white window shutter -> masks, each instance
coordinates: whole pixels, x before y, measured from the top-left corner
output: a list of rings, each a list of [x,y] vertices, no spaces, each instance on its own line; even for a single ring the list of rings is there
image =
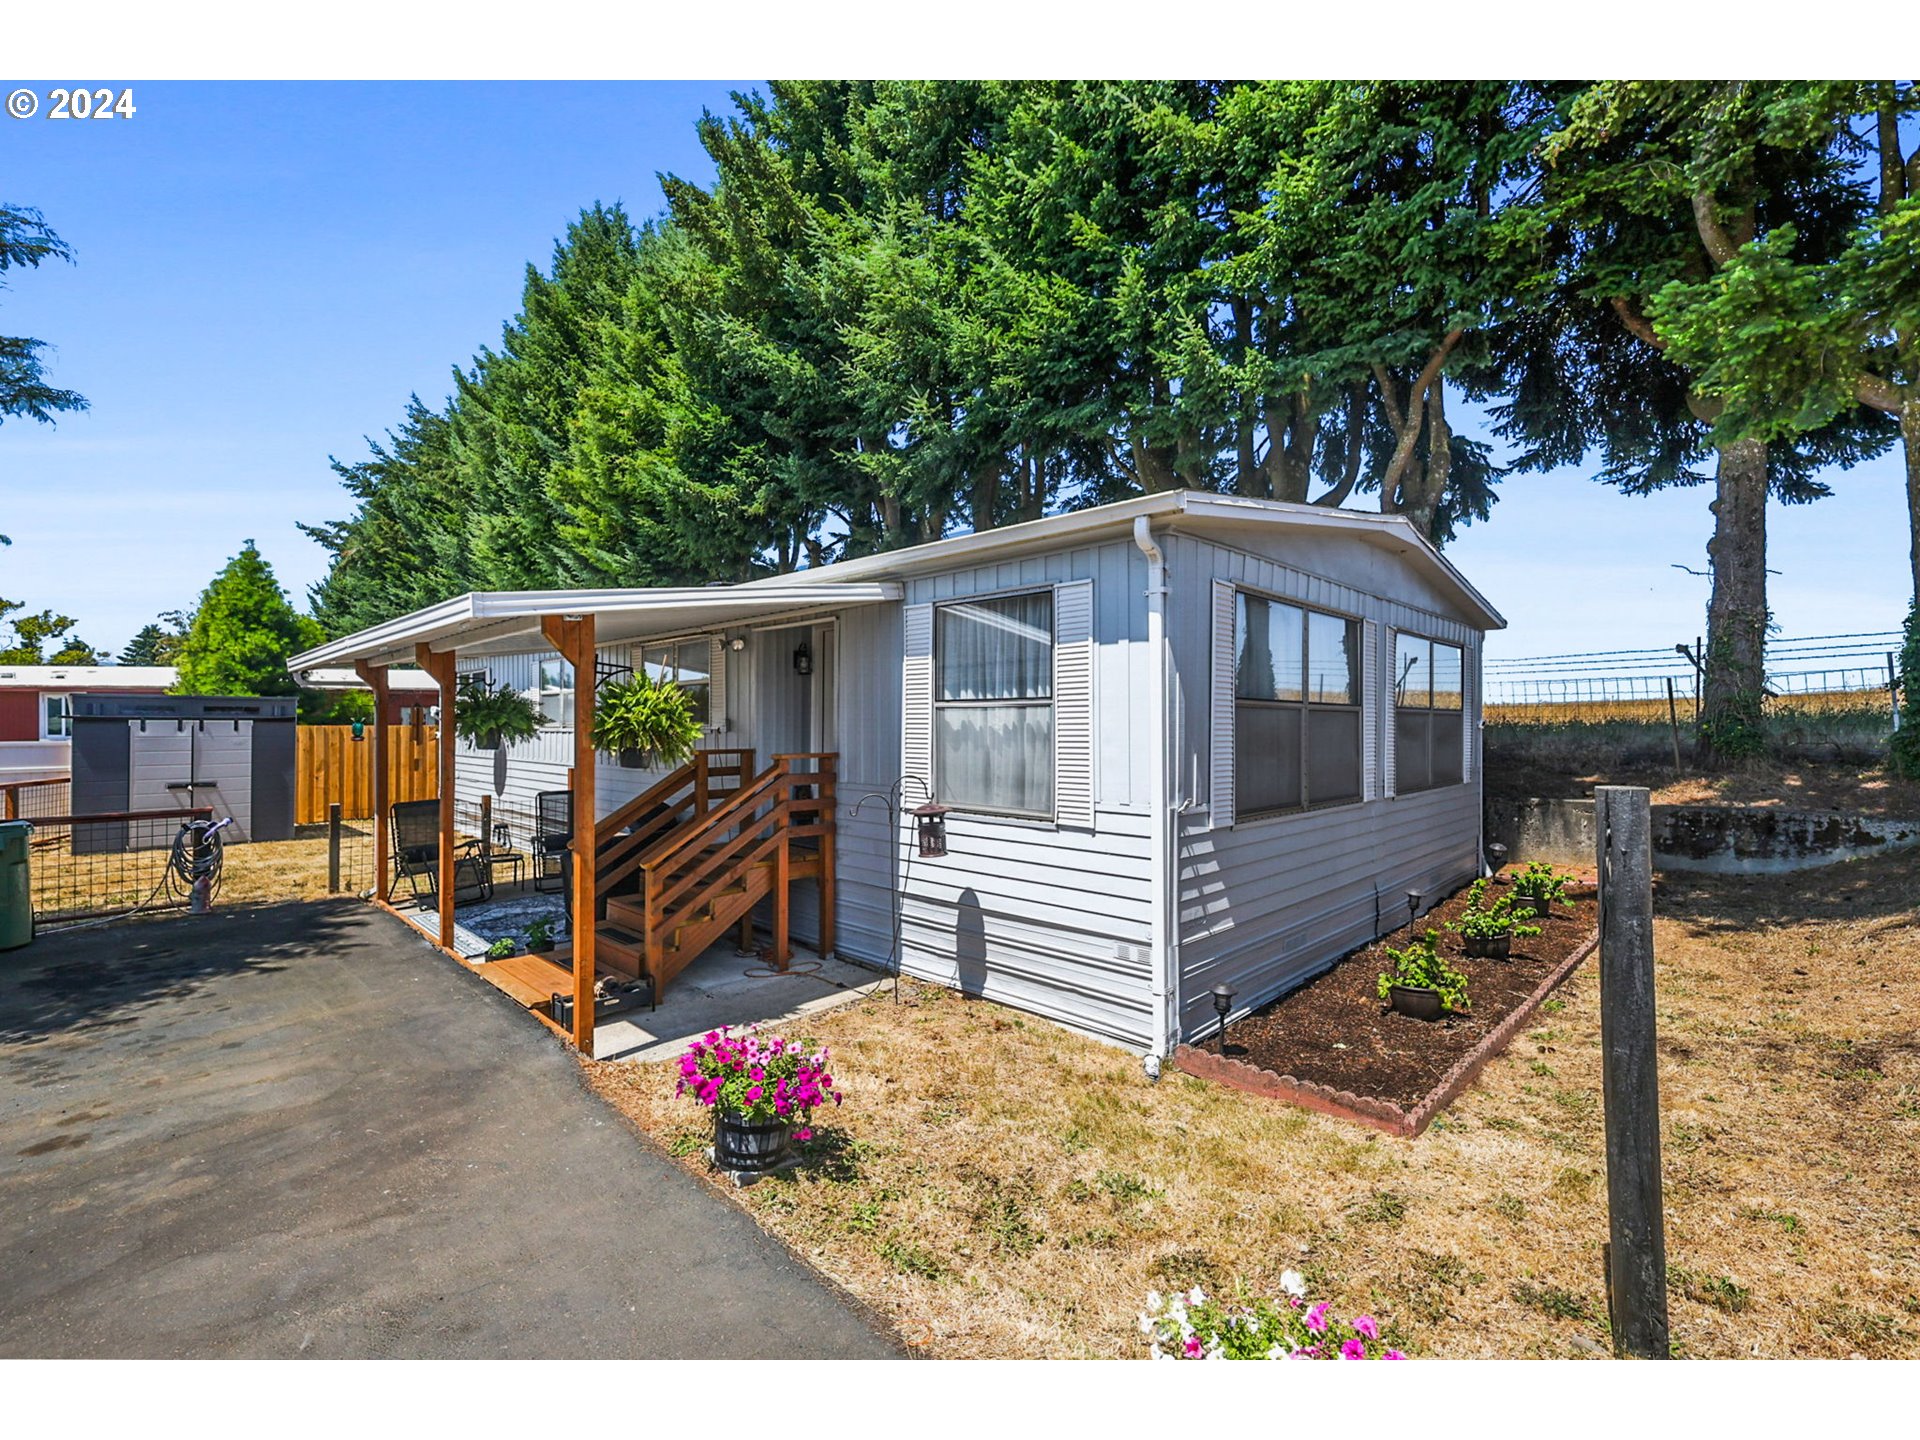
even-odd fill
[[[1084,580],[1056,585],[1054,595],[1054,679],[1055,815],[1059,825],[1090,829],[1094,825],[1093,622],[1093,581]]]
[[[1463,646],[1462,679],[1462,781],[1470,782],[1474,779],[1476,743],[1479,727],[1477,721],[1479,686],[1477,646]]]
[[[905,605],[903,612],[903,725],[901,760],[903,780],[903,806],[910,809],[932,795],[933,657],[932,653],[933,607],[928,604]]]
[[[1236,609],[1237,592],[1231,581],[1214,580],[1212,596],[1212,638],[1210,712],[1210,821],[1213,828],[1233,826],[1236,812],[1235,779]]]
[[[1382,786],[1381,794],[1389,799],[1396,795],[1396,741],[1397,721],[1395,703],[1398,674],[1397,632],[1389,626],[1382,631],[1381,653],[1385,662],[1380,668],[1383,673],[1383,682],[1379,686]]]
[[[1370,801],[1380,797],[1379,723],[1381,710],[1379,699],[1379,625],[1375,620],[1365,620],[1362,626],[1363,641],[1361,699],[1362,751],[1362,800]]]
[[[727,701],[727,670],[729,653],[725,636],[715,635],[710,638],[709,677],[709,718],[707,726],[708,733],[723,733],[729,728]]]

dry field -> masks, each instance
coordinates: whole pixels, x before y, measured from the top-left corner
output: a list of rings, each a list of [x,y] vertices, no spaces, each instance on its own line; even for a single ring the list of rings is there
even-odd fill
[[[1134,1058],[998,1006],[912,985],[821,1018],[810,1033],[833,1046],[847,1105],[831,1118],[826,1147],[806,1169],[729,1194],[809,1261],[892,1318],[911,1343],[936,1356],[1132,1356],[1142,1353],[1135,1317],[1146,1289],[1197,1285],[1271,1293],[1283,1267],[1303,1269],[1317,1294],[1384,1317],[1389,1337],[1419,1356],[1582,1356],[1608,1353],[1599,1246],[1606,1233],[1595,970],[1589,961],[1520,1041],[1418,1141],[1401,1141],[1176,1075],[1149,1086]],[[1681,1356],[1920,1356],[1920,866],[1897,856],[1797,877],[1666,882],[1657,901],[1664,1147],[1674,1351]],[[702,1113],[673,1098],[669,1068],[590,1062],[591,1082],[696,1173],[704,1173]]]

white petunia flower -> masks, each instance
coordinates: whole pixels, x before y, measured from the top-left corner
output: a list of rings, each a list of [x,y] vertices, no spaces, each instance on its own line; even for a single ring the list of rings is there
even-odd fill
[[[1198,1306],[1204,1304],[1205,1298],[1203,1291],[1197,1285],[1189,1292],[1188,1301],[1189,1305]]]
[[[1303,1299],[1307,1292],[1307,1286],[1303,1275],[1297,1271],[1290,1269],[1283,1271],[1279,1286],[1286,1294]]]

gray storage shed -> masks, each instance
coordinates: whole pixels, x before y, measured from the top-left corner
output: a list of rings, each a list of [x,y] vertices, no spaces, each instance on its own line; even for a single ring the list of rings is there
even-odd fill
[[[217,817],[233,819],[223,838],[233,842],[289,839],[294,831],[296,728],[294,698],[98,694],[84,693],[73,697],[72,806],[75,815],[110,814],[210,806]],[[75,829],[75,852],[125,847],[130,841],[125,827],[89,826]],[[170,840],[149,836],[147,844]]]

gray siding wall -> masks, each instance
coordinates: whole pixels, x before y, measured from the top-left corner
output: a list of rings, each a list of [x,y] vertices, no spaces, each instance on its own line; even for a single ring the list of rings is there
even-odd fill
[[[1383,734],[1392,669],[1389,628],[1417,632],[1466,647],[1466,734],[1478,737],[1480,634],[1392,556],[1348,538],[1261,537],[1258,554],[1176,534],[1167,543],[1171,591],[1169,633],[1177,677],[1179,1009],[1182,1037],[1207,1033],[1216,1024],[1209,991],[1223,982],[1236,992],[1236,1012],[1259,1005],[1406,920],[1405,892],[1418,887],[1432,897],[1475,873],[1479,855],[1480,773],[1477,750],[1468,783],[1396,798],[1380,793],[1358,804],[1213,826],[1207,807],[1211,757],[1211,584],[1217,579],[1378,623],[1383,661],[1362,715],[1384,764]]]
[[[1093,826],[1087,828],[956,812],[947,816],[948,856],[918,857],[910,819],[903,819],[898,853],[903,880],[903,961],[906,972],[1055,1019],[1087,1033],[1141,1049],[1150,1043],[1149,894],[1153,883],[1146,778],[1152,728],[1146,647],[1145,564],[1137,549],[1124,540],[909,581],[907,603],[925,604],[1080,580],[1093,581]],[[891,686],[900,692],[898,659]],[[916,789],[903,810],[920,803]]]

